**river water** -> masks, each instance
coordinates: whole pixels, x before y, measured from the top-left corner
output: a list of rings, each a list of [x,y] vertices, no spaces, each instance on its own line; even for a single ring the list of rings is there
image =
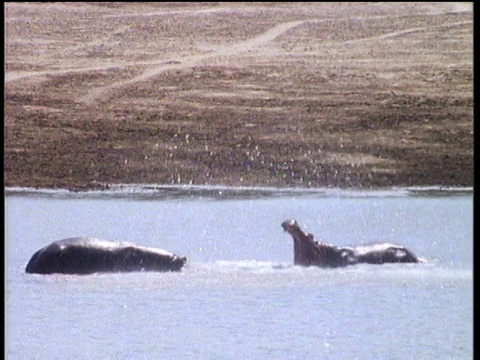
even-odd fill
[[[398,189],[377,191],[301,190],[218,188],[132,187],[113,191],[78,193],[6,189],[6,353],[8,359],[379,359],[468,359],[473,357],[473,192],[468,190]],[[112,240],[122,240],[165,249],[188,258],[188,265],[179,273],[100,274],[87,276],[25,274],[24,269],[34,252],[53,241],[74,236],[89,236]],[[404,245],[427,261],[421,264],[358,265],[339,269],[302,268],[293,265],[293,241],[280,227],[285,219],[296,219],[306,231],[314,233],[318,239],[341,245],[386,241]]]

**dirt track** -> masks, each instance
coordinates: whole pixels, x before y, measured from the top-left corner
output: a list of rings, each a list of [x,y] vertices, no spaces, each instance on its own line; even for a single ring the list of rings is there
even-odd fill
[[[101,188],[113,183],[205,184],[319,187],[329,186],[350,187],[405,186],[424,185],[473,186],[473,16],[471,3],[272,3],[6,3],[6,87],[5,186],[21,186],[78,189]]]

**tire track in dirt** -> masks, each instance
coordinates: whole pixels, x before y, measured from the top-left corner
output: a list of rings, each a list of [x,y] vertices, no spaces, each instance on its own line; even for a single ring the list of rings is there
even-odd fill
[[[176,62],[172,62],[148,69],[141,74],[128,80],[118,82],[94,89],[88,94],[80,99],[81,102],[87,103],[91,103],[99,99],[108,100],[108,92],[123,87],[139,82],[147,80],[166,71],[183,69],[192,67],[204,60],[219,56],[229,56],[253,50],[268,43],[295,27],[310,21],[316,21],[315,20],[293,21],[280,24],[257,36],[245,41],[240,42],[231,46],[218,49],[214,52],[206,54],[194,55],[186,57]]]
[[[105,15],[104,18],[115,18],[136,17],[149,17],[160,16],[183,15],[190,15],[194,16],[196,15],[217,13],[224,12],[229,12],[234,11],[230,8],[226,7],[222,7],[218,8],[199,9],[189,10],[169,10],[161,11],[146,13],[129,13],[119,14]]]
[[[130,67],[148,67],[143,73],[133,78],[93,89],[87,94],[79,99],[80,102],[89,103],[101,100],[108,100],[108,93],[116,89],[149,79],[166,71],[183,69],[192,67],[201,62],[208,59],[223,56],[231,56],[259,49],[284,34],[291,29],[306,23],[319,23],[333,20],[313,18],[305,20],[291,21],[279,24],[259,35],[247,40],[228,46],[221,47],[211,51],[210,53],[193,55],[174,60],[163,59],[163,60],[140,62],[125,62],[114,64],[107,64],[77,68],[73,68],[49,70],[35,72],[31,71],[7,72],[5,76],[5,84],[11,82],[33,77],[43,77],[49,75],[64,75],[72,73],[95,71],[105,71]],[[371,37],[338,42],[325,42],[325,46],[333,46],[353,44],[371,41],[375,41],[405,35],[416,32],[426,31],[430,29],[458,26],[474,23],[471,21],[464,21],[454,23],[431,26],[412,28]],[[206,13],[227,11],[228,7],[213,9],[179,11],[189,13]],[[395,15],[386,15],[364,18],[369,19],[397,17]],[[163,15],[163,12],[142,14],[145,16]],[[106,15],[109,16],[129,16],[129,14]],[[352,17],[342,17],[335,20],[343,20]],[[141,14],[130,14],[132,16],[140,16]]]
[[[166,71],[173,70],[179,70],[192,67],[204,60],[221,56],[231,56],[250,51],[255,50],[267,44],[291,29],[306,23],[316,23],[328,21],[324,19],[307,19],[309,20],[291,21],[277,25],[261,34],[248,40],[226,47],[218,49],[211,53],[198,55],[189,56],[174,62],[165,63],[159,66],[147,69],[141,74],[128,80],[118,82],[94,89],[88,94],[80,99],[81,102],[87,103],[91,103],[100,99],[103,100],[108,100],[108,92],[120,88],[139,82],[147,80]],[[472,21],[464,21],[454,23],[431,26],[419,27],[407,29],[401,31],[384,34],[378,36],[333,43],[330,45],[344,45],[385,39],[405,35],[416,32],[427,31],[432,29],[439,28],[459,26],[467,24],[472,24]],[[383,16],[387,18],[392,16]]]
[[[13,71],[5,73],[5,83],[13,82],[16,81],[32,77],[43,77],[49,75],[63,75],[82,72],[94,71],[109,70],[119,68],[123,68],[129,65],[105,65],[103,66],[97,66],[78,68],[70,68],[58,70],[32,71]]]
[[[287,31],[292,28],[307,22],[314,23],[325,22],[329,20],[313,19],[301,21],[294,21],[278,25],[264,33],[249,40],[235,44],[222,50],[217,50],[213,53],[198,55],[193,55],[177,61],[171,60],[165,60],[138,62],[124,62],[117,64],[109,64],[77,68],[70,68],[54,70],[36,71],[14,71],[6,72],[5,77],[5,83],[8,83],[32,77],[43,77],[47,75],[63,75],[93,71],[105,71],[129,67],[140,66],[150,67],[160,65],[156,68],[147,70],[141,75],[124,82],[125,85],[148,79],[150,77],[167,70],[188,68],[205,59],[218,56],[226,56],[252,50],[273,40]],[[418,27],[372,37],[350,40],[342,42],[326,42],[325,46],[334,46],[359,43],[378,40],[405,35],[410,33],[428,30],[434,27]],[[96,95],[94,91],[102,92],[102,89],[107,90],[108,86],[91,91],[93,92],[81,99],[87,102],[94,99]],[[464,21],[455,23],[440,25],[435,27],[450,27],[473,23],[470,21]],[[122,83],[118,83],[109,86],[116,87],[120,87]],[[385,18],[383,16],[374,18]]]
[[[370,37],[352,40],[341,42],[336,43],[336,45],[340,44],[342,45],[358,43],[380,40],[395,37],[406,35],[411,33],[428,31],[436,28],[453,27],[469,24],[473,24],[473,21],[463,21],[459,22],[432,26],[418,27],[407,29],[400,31],[388,33],[373,37]]]

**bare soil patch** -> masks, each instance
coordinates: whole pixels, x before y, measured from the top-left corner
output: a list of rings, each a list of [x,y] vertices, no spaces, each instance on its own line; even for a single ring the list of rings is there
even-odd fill
[[[448,186],[473,186],[473,18],[472,3],[209,3],[6,3],[6,26],[5,185],[81,190],[106,187],[113,183],[200,184],[319,187]]]

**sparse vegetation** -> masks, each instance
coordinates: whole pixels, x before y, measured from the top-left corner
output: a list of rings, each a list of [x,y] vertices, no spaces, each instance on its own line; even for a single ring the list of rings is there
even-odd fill
[[[454,4],[404,3],[276,3],[186,3],[179,7],[176,3],[118,3],[107,7],[99,3],[6,3],[6,28],[5,185],[83,190],[107,186],[112,183],[205,184],[318,187],[364,187],[424,185],[473,186],[473,14],[468,8],[453,8]]]

